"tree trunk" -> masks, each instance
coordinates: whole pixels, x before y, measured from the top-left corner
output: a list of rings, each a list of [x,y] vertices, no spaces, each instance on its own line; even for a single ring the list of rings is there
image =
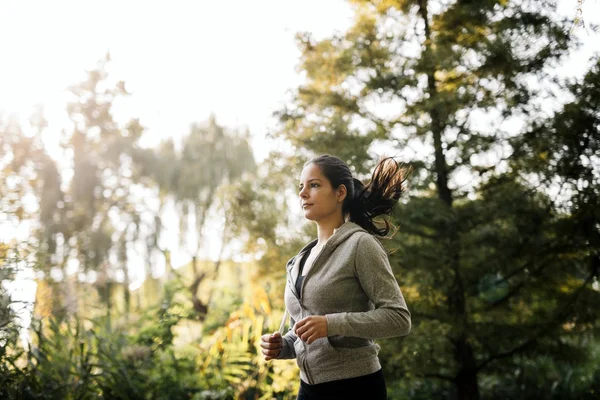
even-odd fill
[[[111,300],[112,292],[112,282],[108,279],[107,279],[105,287],[106,292],[105,296],[106,306],[106,322],[107,330],[110,332],[112,329],[111,319],[112,305],[112,298]]]
[[[425,48],[423,56],[425,60],[426,66],[427,82],[428,86],[427,90],[430,96],[430,102],[435,105],[430,108],[429,112],[431,119],[431,129],[434,141],[435,157],[435,168],[437,189],[440,199],[451,207],[452,205],[452,197],[451,192],[448,186],[448,173],[442,141],[442,134],[445,127],[445,121],[436,105],[437,89],[435,78],[436,67],[432,56],[431,39],[431,32],[428,19],[427,0],[419,0],[419,13],[424,22],[425,38],[424,44]]]
[[[203,303],[198,296],[198,289],[205,277],[205,273],[200,274],[199,271],[198,260],[196,256],[193,257],[194,275],[194,280],[190,286],[191,298],[193,305],[194,310],[197,312],[199,321],[203,321],[206,317],[208,309],[208,304]]]
[[[470,344],[466,335],[461,336],[456,343],[456,360],[460,367],[457,375],[455,381],[458,399],[463,400],[478,400],[479,398],[477,375],[476,362],[473,352],[472,346]]]
[[[196,253],[193,257],[194,280],[190,287],[193,306],[198,315],[199,320],[203,321],[206,317],[208,310],[209,301],[205,303],[200,300],[197,292],[200,285],[207,275],[204,272],[200,274],[199,261],[197,255],[202,247],[202,232],[206,219],[207,212],[212,203],[212,198],[214,194],[214,189],[210,188],[207,199],[202,206],[195,204],[196,229],[198,237],[196,247]]]
[[[456,228],[453,224],[449,224],[448,231],[444,233],[449,240],[449,266],[454,275],[454,281],[448,292],[448,309],[455,317],[457,332],[457,338],[455,342],[455,358],[458,365],[458,371],[455,381],[458,400],[479,400],[476,361],[473,350],[468,338],[468,322],[467,307],[463,281],[460,268],[459,241]],[[419,0],[419,14],[423,21],[425,34],[424,49],[425,68],[428,82],[427,89],[431,105],[429,112],[431,119],[431,129],[434,143],[436,184],[439,197],[447,207],[452,208],[453,204],[452,193],[448,185],[448,170],[443,145],[443,133],[445,126],[446,116],[437,106],[438,93],[435,78],[436,66],[432,54],[431,31],[428,18],[427,0]]]
[[[123,265],[124,277],[123,287],[124,305],[124,312],[125,320],[128,321],[131,309],[131,300],[130,285],[130,281],[128,269],[127,264]]]

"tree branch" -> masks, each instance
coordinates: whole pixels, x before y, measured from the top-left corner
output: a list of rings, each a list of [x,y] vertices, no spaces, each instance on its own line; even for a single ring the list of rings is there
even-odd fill
[[[507,294],[501,298],[486,306],[483,311],[488,311],[504,303],[519,292],[524,287],[527,282],[527,278],[524,278],[523,280],[511,288]],[[520,267],[512,271],[505,277],[495,282],[496,284],[508,282],[509,279],[532,267],[535,263],[533,260]],[[544,270],[549,264],[545,262],[541,262],[541,266],[531,272],[530,276],[535,276]],[[548,249],[542,254],[548,255],[554,254],[550,252],[556,250],[563,248],[563,246],[555,246]],[[518,252],[514,253],[518,255]],[[473,283],[469,284],[473,286]]]
[[[486,367],[490,363],[495,360],[506,358],[522,351],[535,344],[539,338],[548,333],[552,327],[562,323],[564,318],[568,315],[567,311],[577,300],[583,290],[592,280],[597,272],[594,268],[591,272],[581,286],[571,295],[569,299],[558,313],[556,313],[557,317],[541,328],[538,331],[534,336],[518,346],[510,350],[492,355],[478,365],[476,370],[479,371]]]
[[[447,375],[436,373],[427,373],[425,374],[420,374],[416,376],[418,376],[426,378],[435,378],[451,382],[453,382],[455,381],[455,377],[454,377]]]
[[[491,356],[482,362],[476,367],[476,371],[479,371],[486,367],[488,364],[495,360],[506,358],[524,350],[535,343],[538,339],[540,337],[545,333],[545,330],[540,330],[535,336],[529,339],[522,344],[508,351],[496,354]]]
[[[194,282],[190,285],[190,289],[192,300],[194,310],[198,313],[198,318],[202,320],[205,318],[208,310],[208,305],[203,303],[198,297],[197,291],[199,286],[206,276],[205,272],[195,276]]]

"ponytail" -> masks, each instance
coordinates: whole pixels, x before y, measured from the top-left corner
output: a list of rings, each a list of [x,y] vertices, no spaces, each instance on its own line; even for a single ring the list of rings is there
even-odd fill
[[[313,163],[319,166],[322,172],[336,189],[342,184],[346,186],[347,194],[342,211],[345,215],[349,214],[349,220],[357,224],[370,233],[381,237],[389,235],[390,230],[394,227],[389,218],[394,208],[405,189],[404,185],[406,177],[406,169],[391,157],[381,159],[376,166],[368,184],[364,185],[360,180],[353,178],[350,169],[347,164],[338,158],[330,155],[322,155],[308,162],[307,165]]]
[[[380,160],[375,168],[370,181],[365,187],[359,179],[353,178],[354,195],[350,202],[348,209],[350,216],[350,221],[355,222],[373,235],[382,236],[387,236],[390,231],[394,226],[389,220],[394,208],[405,189],[406,172],[404,168],[392,158],[388,157]]]

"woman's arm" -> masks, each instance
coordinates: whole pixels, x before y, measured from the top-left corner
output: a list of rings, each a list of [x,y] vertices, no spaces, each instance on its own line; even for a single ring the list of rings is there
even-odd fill
[[[297,336],[293,329],[295,322],[291,317],[290,319],[290,328],[288,332],[282,337],[283,341],[283,346],[281,351],[278,356],[274,357],[277,359],[292,359],[296,358],[295,348],[294,347],[294,343],[297,338]]]
[[[408,335],[411,328],[411,316],[391,268],[387,254],[379,242],[372,235],[364,234],[358,240],[355,255],[355,273],[365,293],[374,305],[376,309],[364,312],[347,312],[326,314],[328,336],[341,335],[373,339]]]

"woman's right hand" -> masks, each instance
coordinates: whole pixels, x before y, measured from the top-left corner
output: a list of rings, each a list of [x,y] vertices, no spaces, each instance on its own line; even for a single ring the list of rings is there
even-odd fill
[[[283,340],[281,334],[278,332],[271,334],[266,334],[261,337],[261,342],[262,352],[265,357],[265,360],[268,361],[277,357],[280,353],[282,349],[283,345]]]

